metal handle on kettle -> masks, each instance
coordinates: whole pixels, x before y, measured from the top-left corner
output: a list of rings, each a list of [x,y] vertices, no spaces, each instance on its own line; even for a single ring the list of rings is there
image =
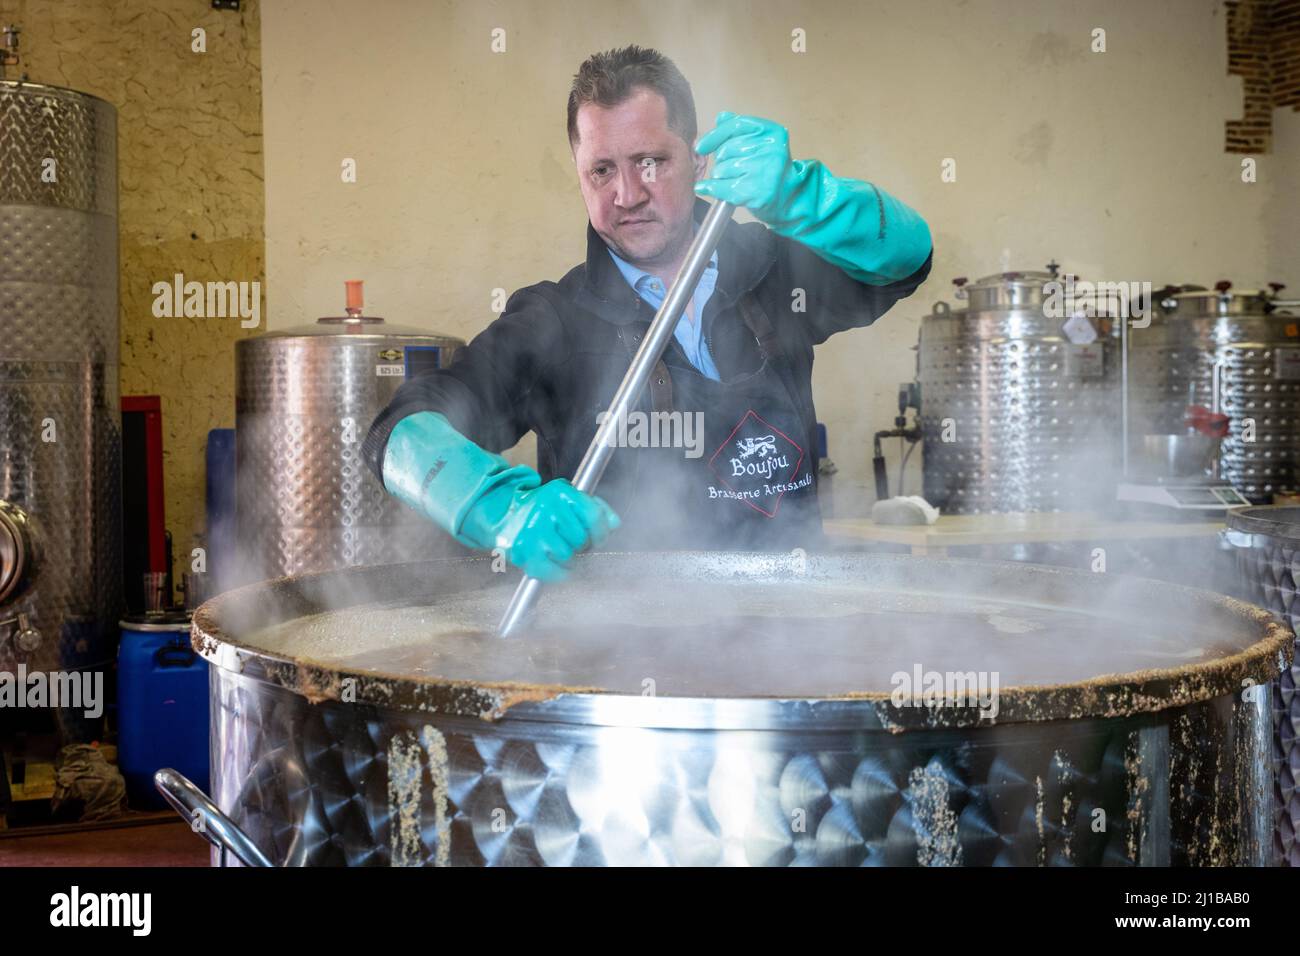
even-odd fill
[[[154,773],[154,786],[171,806],[188,822],[192,824],[197,814],[201,814],[202,825],[196,832],[219,850],[224,854],[230,852],[248,867],[273,867],[272,863],[244,832],[211,801],[206,794],[183,775],[173,769],[165,768]]]

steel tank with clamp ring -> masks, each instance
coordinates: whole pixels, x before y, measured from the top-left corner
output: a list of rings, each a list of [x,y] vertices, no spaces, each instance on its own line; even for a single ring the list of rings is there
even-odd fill
[[[967,302],[961,310],[941,301],[921,322],[918,362],[925,499],[949,514],[1088,510],[1101,504],[1109,491],[1105,477],[1117,463],[1119,417],[1117,360],[1112,326],[1092,301],[1066,296],[1072,287],[1051,262],[1047,271],[1002,272],[971,282],[955,278],[956,297]]]
[[[1300,308],[1278,296],[1284,286],[1274,283],[1264,290],[1235,289],[1227,280],[1218,282],[1212,290],[1186,286],[1158,296],[1151,326],[1133,328],[1130,345],[1130,384],[1132,420],[1140,433],[1182,433],[1184,412],[1189,404],[1217,409],[1230,418],[1229,432],[1220,449],[1218,475],[1254,504],[1271,504],[1275,495],[1295,491],[1300,450]]]
[[[218,589],[262,579],[362,565],[374,565],[448,553],[449,539],[426,520],[413,520],[408,509],[387,493],[362,460],[362,442],[371,423],[407,379],[431,369],[445,368],[464,341],[363,314],[361,282],[349,282],[346,314],[241,340],[236,345],[236,421],[238,578],[217,582]]]
[[[1223,540],[1236,556],[1238,596],[1266,608],[1287,621],[1294,634],[1300,633],[1300,524],[1300,507],[1292,506],[1242,508],[1228,513]],[[1294,659],[1291,665],[1283,669],[1269,691],[1273,721],[1273,763],[1277,805],[1275,835],[1277,853],[1286,865],[1300,867],[1300,788],[1300,691],[1300,665]],[[1300,637],[1294,648],[1300,652]]]
[[[502,640],[492,629],[515,584],[483,558],[352,569],[261,584],[219,595],[196,612],[193,645],[212,664],[213,800],[172,771],[156,778],[172,805],[215,821],[203,836],[253,865],[1263,865],[1274,862],[1269,706],[1262,694],[1242,694],[1243,682],[1266,684],[1290,665],[1294,634],[1270,613],[1228,597],[1154,581],[997,562],[954,561],[883,555],[680,553],[582,555],[569,582],[549,587],[520,637]],[[999,689],[985,701],[969,682],[927,702],[922,687],[934,666],[1002,674]]]

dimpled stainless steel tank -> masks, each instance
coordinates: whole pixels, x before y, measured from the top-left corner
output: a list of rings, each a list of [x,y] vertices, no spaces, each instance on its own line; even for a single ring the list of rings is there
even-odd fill
[[[921,398],[924,497],[946,513],[965,513],[1080,510],[1099,504],[1108,487],[1105,477],[1117,457],[1119,424],[1118,361],[1108,324],[1089,317],[1074,321],[1074,342],[1063,329],[1070,315],[1049,315],[1058,299],[1046,284],[1058,280],[1054,269],[1049,272],[1005,272],[967,284],[965,279],[954,280],[968,307],[954,310],[941,301],[921,323],[918,366]]]
[[[1244,508],[1228,512],[1226,537],[1237,557],[1239,596],[1274,611],[1291,625],[1294,633],[1300,629],[1300,532],[1300,506]],[[1271,692],[1274,722],[1273,760],[1279,807],[1275,830],[1276,850],[1286,864],[1300,868],[1300,842],[1296,841],[1300,825],[1300,726],[1300,665],[1293,660],[1292,666],[1283,669]]]
[[[21,661],[34,670],[104,667],[112,659],[121,598],[120,541],[120,423],[118,377],[118,269],[116,111],[109,103],[74,90],[0,80],[0,374],[0,647],[0,670],[11,670]]]
[[[222,594],[197,610],[193,645],[211,664],[211,784],[216,805],[274,865],[1259,865],[1273,862],[1268,700],[1242,684],[1274,680],[1291,659],[1292,633],[1268,612],[1227,597],[1149,580],[1016,564],[873,555],[807,556],[677,552],[580,556],[571,581],[547,587],[525,633],[507,641],[492,630],[517,581],[480,558],[348,570],[260,584]]]
[[[1227,282],[1219,282],[1214,290],[1177,292],[1162,299],[1149,327],[1132,326],[1130,345],[1131,429],[1136,432],[1167,433],[1182,432],[1184,411],[1189,402],[1214,407],[1214,382],[1218,381],[1219,410],[1230,417],[1230,433],[1221,446],[1219,475],[1254,503],[1270,503],[1275,492],[1296,488],[1296,465],[1300,455],[1300,317],[1290,308],[1275,308],[1270,292],[1233,290]]]
[[[370,425],[408,376],[448,364],[462,340],[387,323],[381,318],[360,315],[360,301],[347,315],[238,341],[236,348],[237,529],[240,552],[238,579],[222,585],[352,566],[381,564],[447,552],[447,537],[386,493],[362,460],[362,442]]]

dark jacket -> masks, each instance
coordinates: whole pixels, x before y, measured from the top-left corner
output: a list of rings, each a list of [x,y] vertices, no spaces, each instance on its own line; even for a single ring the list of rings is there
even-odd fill
[[[401,418],[422,410],[440,411],[458,431],[489,451],[510,449],[529,429],[537,434],[538,470],[544,480],[573,475],[597,428],[597,415],[606,409],[630,362],[629,350],[618,334],[618,326],[632,323],[643,333],[655,312],[629,285],[610,256],[604,242],[589,224],[587,259],[557,282],[544,282],[518,290],[509,298],[504,313],[458,352],[450,368],[425,373],[406,381],[374,422],[363,445],[369,467],[380,477],[388,433]],[[708,346],[723,382],[760,366],[759,347],[735,308],[738,297],[751,290],[773,323],[779,345],[788,357],[802,407],[814,416],[812,390],[813,347],[837,332],[870,325],[898,300],[909,295],[928,277],[931,257],[910,277],[879,287],[858,282],[798,242],[776,235],[762,224],[730,222],[718,247],[718,282],[702,316]],[[616,506],[620,451],[616,452],[597,492]],[[668,369],[693,367],[674,338],[663,357]],[[710,204],[697,199],[694,218],[702,220]],[[803,290],[804,311],[795,311],[797,290]],[[648,394],[639,407],[650,409]]]

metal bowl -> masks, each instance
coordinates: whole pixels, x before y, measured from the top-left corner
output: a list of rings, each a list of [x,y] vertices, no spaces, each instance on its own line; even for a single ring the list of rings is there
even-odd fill
[[[1130,472],[1135,478],[1166,478],[1199,477],[1207,474],[1219,451],[1222,440],[1197,432],[1178,434],[1150,434],[1135,436],[1130,457]]]

